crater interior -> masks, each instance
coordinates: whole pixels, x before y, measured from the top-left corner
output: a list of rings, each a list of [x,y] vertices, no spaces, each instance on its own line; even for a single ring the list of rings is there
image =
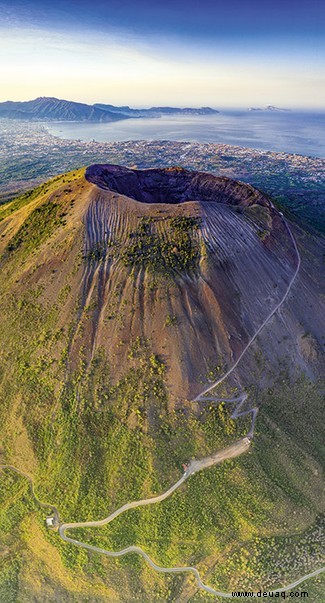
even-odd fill
[[[249,185],[237,182],[225,177],[219,177],[201,172],[194,172],[178,167],[156,169],[136,170],[111,164],[95,164],[86,169],[86,179],[99,187],[128,197],[142,203],[151,204],[178,204],[190,201],[225,203],[223,204],[248,206],[256,203],[266,206],[272,206],[271,202],[260,192]]]

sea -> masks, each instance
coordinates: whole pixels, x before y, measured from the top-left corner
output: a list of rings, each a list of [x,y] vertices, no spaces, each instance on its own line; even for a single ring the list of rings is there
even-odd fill
[[[224,110],[217,114],[198,116],[163,116],[159,118],[133,118],[110,123],[60,122],[51,122],[46,124],[48,131],[59,138],[85,141],[111,142],[143,140],[184,141],[202,143],[223,143],[242,147],[318,157],[325,157],[325,111],[310,112],[304,111],[254,111]]]

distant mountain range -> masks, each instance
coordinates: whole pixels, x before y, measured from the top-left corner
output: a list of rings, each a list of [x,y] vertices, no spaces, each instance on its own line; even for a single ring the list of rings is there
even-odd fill
[[[37,121],[42,120],[86,121],[97,122],[105,122],[116,121],[123,118],[116,113],[102,110],[87,104],[47,97],[40,97],[34,100],[23,102],[15,102],[9,101],[0,103],[0,117],[4,117],[12,119],[21,119]]]
[[[268,105],[268,106],[264,108],[256,107],[251,107],[247,110],[252,111],[266,111],[277,112],[290,111],[290,109],[275,107],[277,106]]]
[[[52,97],[39,97],[34,100],[21,102],[8,101],[0,103],[0,117],[5,118],[33,121],[76,121],[99,122],[110,122],[137,117],[159,117],[163,115],[209,115],[219,112],[209,107],[194,108],[154,107],[147,109],[133,109],[128,106],[117,107],[109,104],[96,104],[92,105],[59,99]]]
[[[160,107],[153,107],[146,109],[135,109],[125,106],[118,107],[108,104],[102,104],[96,103],[94,107],[107,111],[122,114],[128,117],[159,117],[163,115],[207,115],[219,113],[220,112],[209,107],[193,108]]]

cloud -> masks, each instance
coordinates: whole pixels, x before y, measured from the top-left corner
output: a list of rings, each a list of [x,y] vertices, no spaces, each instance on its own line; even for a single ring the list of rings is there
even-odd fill
[[[226,44],[216,40],[215,44],[206,46],[197,42],[189,44],[174,37],[140,36],[130,31],[113,28],[106,33],[94,32],[66,32],[34,26],[22,27],[15,23],[0,30],[0,51],[3,55],[0,70],[2,100],[20,100],[46,95],[88,102],[106,102],[147,106],[154,104],[204,105],[209,104],[215,107],[229,105],[272,104],[297,105],[297,97],[301,105],[318,107],[322,92],[321,68],[316,51],[298,51],[292,46],[274,48],[274,41],[257,45],[239,42],[235,45]]]

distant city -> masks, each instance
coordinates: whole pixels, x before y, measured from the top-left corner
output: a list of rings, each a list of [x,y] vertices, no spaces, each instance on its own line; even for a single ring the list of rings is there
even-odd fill
[[[299,218],[303,219],[318,229],[325,229],[324,210],[324,159],[262,150],[244,148],[227,144],[201,144],[189,142],[163,141],[83,142],[75,140],[65,140],[50,134],[44,124],[20,121],[0,120],[0,200],[4,201],[57,175],[68,170],[100,162],[121,164],[131,167],[145,168],[180,165],[186,168],[210,172],[214,174],[242,180],[259,188],[270,195]]]

